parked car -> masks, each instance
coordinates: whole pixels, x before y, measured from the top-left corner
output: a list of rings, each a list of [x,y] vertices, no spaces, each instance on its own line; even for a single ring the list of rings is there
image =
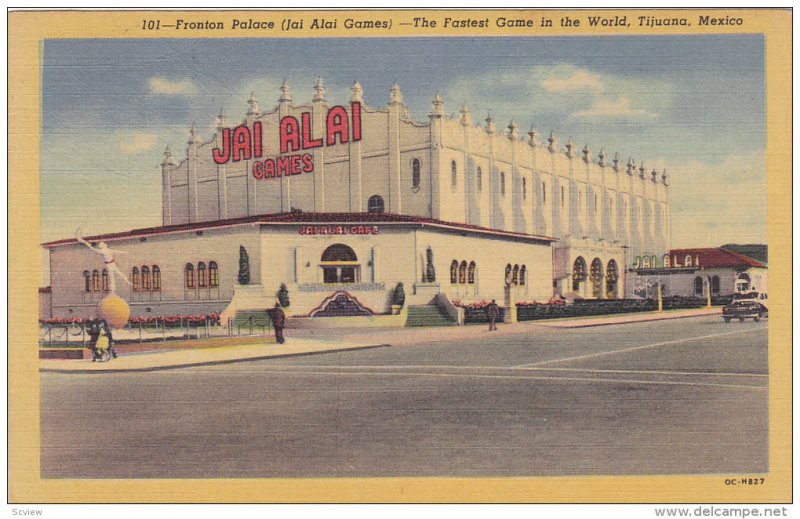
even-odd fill
[[[756,322],[763,318],[768,318],[768,308],[759,302],[749,300],[747,301],[735,301],[723,308],[722,315],[725,322],[728,323],[733,319],[737,319],[743,321],[748,318],[752,318]]]

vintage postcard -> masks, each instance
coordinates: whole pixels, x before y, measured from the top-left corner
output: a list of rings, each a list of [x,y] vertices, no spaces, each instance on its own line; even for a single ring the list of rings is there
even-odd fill
[[[786,503],[791,501],[791,10],[705,10],[21,11],[9,13],[9,499],[10,503],[476,502],[499,503]]]

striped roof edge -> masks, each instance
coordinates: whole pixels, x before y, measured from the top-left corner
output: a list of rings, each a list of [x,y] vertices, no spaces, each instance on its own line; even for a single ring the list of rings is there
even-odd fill
[[[720,248],[689,248],[685,249],[671,249],[670,255],[682,258],[689,254],[691,257],[699,256],[700,261],[699,266],[712,268],[716,267],[721,268],[730,268],[757,267],[766,268],[767,264],[736,252]]]
[[[469,224],[451,222],[421,217],[388,213],[329,213],[285,212],[204,222],[200,222],[143,228],[122,232],[97,235],[84,237],[86,241],[114,240],[219,228],[261,224],[358,224],[405,223],[415,225],[447,228],[501,236],[553,242],[558,240],[552,237],[493,229]],[[41,246],[45,248],[76,243],[77,238],[69,238],[42,243]]]

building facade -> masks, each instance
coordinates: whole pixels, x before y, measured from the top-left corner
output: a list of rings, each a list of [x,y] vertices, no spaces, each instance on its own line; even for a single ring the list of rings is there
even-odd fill
[[[394,284],[402,281],[414,297],[438,282],[440,292],[465,301],[501,297],[506,283],[517,287],[518,298],[546,300],[555,295],[589,298],[618,298],[626,295],[625,266],[633,256],[659,254],[669,249],[670,191],[668,175],[600,150],[596,157],[588,146],[580,150],[570,137],[562,148],[553,132],[543,141],[534,128],[523,135],[513,121],[499,131],[490,113],[479,125],[465,104],[456,118],[446,116],[443,101],[436,95],[427,121],[416,121],[407,112],[399,86],[393,84],[386,107],[366,107],[360,85],[354,83],[349,105],[329,104],[322,80],[317,80],[311,102],[295,104],[290,87],[284,83],[275,108],[263,112],[252,94],[243,120],[232,126],[221,112],[215,133],[205,139],[192,127],[185,156],[177,161],[168,147],[162,163],[162,227],[94,238],[128,253],[118,260],[130,277],[129,300],[143,311],[172,305],[185,311],[223,308],[235,298],[235,291],[254,293],[254,289],[236,285],[240,246],[247,250],[254,269],[252,285],[261,287],[261,299],[270,299],[282,282],[297,296],[299,313],[310,312],[320,295],[329,295],[332,290],[366,288],[360,300],[378,312],[386,311]],[[54,316],[80,302],[88,305],[103,293],[103,271],[88,264],[102,260],[73,239],[44,244],[51,251],[52,302]],[[426,277],[423,264],[430,263],[437,274],[435,283]],[[377,233],[351,234],[352,227],[375,227]],[[348,247],[330,257],[324,251],[337,244]],[[327,232],[342,227],[347,233]]]
[[[674,249],[662,256],[636,258],[630,271],[631,276],[629,282],[635,296],[653,298],[656,287],[661,284],[663,296],[708,297],[727,296],[738,293],[758,292],[764,294],[768,293],[767,264],[739,253],[721,248],[690,248],[686,249]]]

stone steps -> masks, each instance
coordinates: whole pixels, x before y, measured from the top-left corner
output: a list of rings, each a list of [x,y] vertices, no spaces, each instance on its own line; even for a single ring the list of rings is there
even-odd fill
[[[455,324],[446,313],[442,312],[435,304],[427,305],[410,305],[408,308],[408,314],[406,326],[451,326]]]

